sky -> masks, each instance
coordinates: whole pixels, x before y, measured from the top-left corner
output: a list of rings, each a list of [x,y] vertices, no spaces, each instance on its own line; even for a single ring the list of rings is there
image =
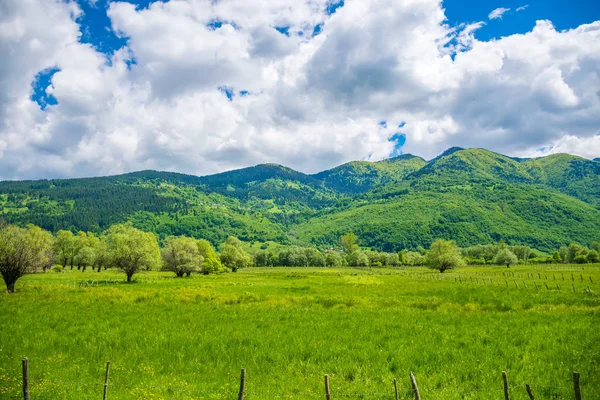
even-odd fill
[[[163,170],[202,175],[264,163],[279,163],[310,174],[353,160],[377,160],[408,153],[431,159],[451,146],[480,147],[515,157],[536,157],[563,152],[590,158],[600,157],[600,3],[596,0],[443,0],[125,0],[2,0],[0,10],[0,179],[34,179],[108,175],[147,169]]]

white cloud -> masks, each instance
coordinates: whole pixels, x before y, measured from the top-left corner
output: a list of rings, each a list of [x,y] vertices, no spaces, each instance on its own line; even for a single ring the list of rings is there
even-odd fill
[[[502,19],[502,17],[506,12],[510,11],[510,8],[505,8],[502,7],[494,9],[492,12],[489,13],[488,17],[490,20],[497,19]]]
[[[529,5],[524,5],[519,7],[516,9],[516,13],[517,12],[523,11],[529,7]]]
[[[399,131],[407,135],[405,151],[431,158],[452,145],[483,147],[513,155],[537,154],[538,148],[566,149],[587,157],[600,156],[597,134],[600,129],[600,22],[558,33],[549,21],[538,21],[533,31],[484,43],[474,36],[483,21],[449,28],[438,0],[380,0],[348,2],[332,16],[325,15],[326,0],[281,0],[212,2],[208,0],[158,2],[141,11],[126,2],[112,2],[108,11],[114,29],[128,38],[128,45],[114,54],[109,62],[91,46],[79,43],[78,9],[75,3],[56,0],[11,0],[0,2],[0,52],[12,55],[0,65],[0,178],[24,178],[110,174],[149,168],[203,174],[265,162],[277,162],[311,173],[354,159],[380,159],[391,155],[394,145],[387,140]],[[37,73],[49,67],[59,67],[47,90],[60,102],[42,111],[31,99],[31,83]],[[205,25],[214,20],[224,21],[221,27],[213,30]],[[218,88],[234,90],[231,102]],[[289,27],[289,37],[276,31],[274,27]],[[320,35],[311,37],[316,24],[323,24]],[[138,64],[127,67],[132,56]],[[384,119],[388,127],[378,125]]]

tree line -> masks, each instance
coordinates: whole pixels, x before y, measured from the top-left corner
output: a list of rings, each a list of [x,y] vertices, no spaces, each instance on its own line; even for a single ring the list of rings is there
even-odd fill
[[[25,228],[7,224],[0,225],[0,271],[9,292],[13,292],[16,281],[25,274],[52,268],[58,272],[66,268],[82,270],[90,269],[99,271],[110,267],[119,269],[126,275],[127,281],[131,282],[134,274],[140,271],[158,269],[174,272],[177,277],[189,276],[193,273],[207,274],[234,271],[251,266],[264,267],[282,266],[299,267],[304,266],[327,267],[373,267],[426,266],[441,272],[468,264],[493,264],[509,266],[519,263],[591,263],[600,261],[600,242],[594,242],[590,248],[574,243],[556,250],[551,256],[543,256],[527,246],[510,246],[502,241],[495,244],[479,245],[461,249],[452,241],[438,239],[427,249],[420,247],[415,251],[401,251],[397,253],[381,252],[362,249],[357,236],[353,232],[340,237],[340,248],[321,251],[311,247],[287,246],[277,252],[262,250],[252,255],[245,251],[241,240],[232,236],[218,246],[219,252],[206,239],[196,239],[184,236],[168,236],[160,246],[156,235],[136,228],[129,222],[112,226],[100,235],[81,231],[75,234],[67,230],[60,230],[54,235],[35,225],[28,224]]]
[[[131,223],[113,225],[100,236],[90,232],[79,232],[74,235],[71,231],[61,230],[54,236],[49,232],[30,224],[23,228],[13,225],[0,225],[0,272],[5,282],[8,292],[13,292],[17,280],[25,274],[52,268],[57,272],[65,268],[75,268],[84,271],[88,268],[99,271],[110,267],[118,269],[125,273],[128,282],[132,281],[133,275],[139,271],[157,269],[174,272],[177,277],[188,276],[194,272],[206,274],[231,271],[250,266],[253,260],[251,256],[243,250],[241,240],[231,236],[219,246],[219,254],[207,240],[178,236],[168,236],[160,247],[155,233],[141,231],[133,227]]]

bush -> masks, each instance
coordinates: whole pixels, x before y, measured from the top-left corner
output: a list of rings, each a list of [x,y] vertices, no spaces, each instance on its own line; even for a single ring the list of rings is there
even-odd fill
[[[55,272],[59,273],[63,272],[63,267],[60,265],[54,265],[56,266],[52,267],[52,271]]]

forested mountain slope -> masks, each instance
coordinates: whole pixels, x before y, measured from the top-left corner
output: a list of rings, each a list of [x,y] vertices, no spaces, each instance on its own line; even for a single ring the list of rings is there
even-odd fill
[[[231,234],[250,241],[271,241],[328,246],[335,244],[341,234],[354,230],[364,246],[390,251],[428,245],[437,237],[454,239],[464,246],[503,239],[510,243],[525,244],[542,249],[549,249],[574,241],[585,243],[598,239],[600,228],[600,163],[563,153],[535,159],[516,159],[485,150],[452,148],[428,162],[418,157],[406,155],[378,162],[356,161],[311,176],[280,165],[267,164],[201,177],[168,172],[144,171],[108,177],[78,179],[0,182],[0,218],[19,224],[33,223],[49,230],[67,229],[99,232],[114,223],[129,220],[139,227],[163,236],[183,234],[206,238],[216,244]]]

